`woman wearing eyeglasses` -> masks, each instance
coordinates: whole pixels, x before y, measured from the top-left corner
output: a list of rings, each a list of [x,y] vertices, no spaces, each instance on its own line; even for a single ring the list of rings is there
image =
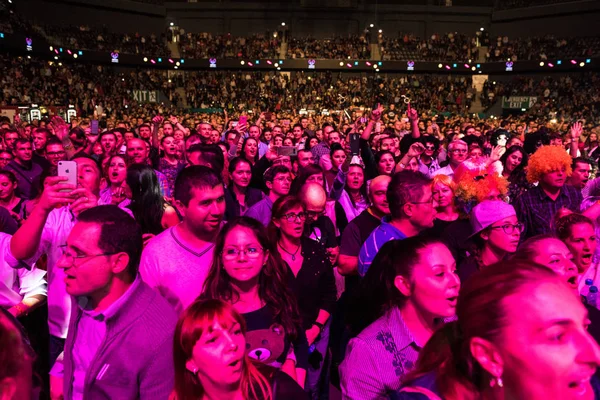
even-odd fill
[[[245,319],[248,330],[246,337],[248,344],[247,349],[250,356],[263,363],[280,368],[298,382],[300,386],[304,386],[308,356],[308,347],[298,311],[297,301],[290,288],[289,276],[279,254],[281,252],[268,237],[266,228],[259,222],[249,217],[238,217],[229,222],[220,232],[216,240],[213,262],[201,294],[202,299],[220,299],[232,305]]]
[[[463,283],[476,271],[501,261],[516,251],[524,226],[519,222],[514,209],[511,205],[501,201],[483,201],[473,208],[470,219],[473,230],[472,238],[475,246],[470,256],[461,263],[458,270],[459,277]]]
[[[287,196],[279,199],[274,203],[272,211],[272,219],[269,229],[272,241],[276,243],[277,250],[293,275],[293,283],[292,288],[298,300],[298,306],[302,322],[302,329],[305,331],[309,346],[315,345],[309,359],[309,368],[307,372],[306,390],[314,397],[318,395],[319,379],[323,365],[323,361],[327,352],[329,337],[330,316],[336,300],[336,288],[333,270],[324,245],[303,236],[304,224],[307,216],[301,201],[296,196]]]

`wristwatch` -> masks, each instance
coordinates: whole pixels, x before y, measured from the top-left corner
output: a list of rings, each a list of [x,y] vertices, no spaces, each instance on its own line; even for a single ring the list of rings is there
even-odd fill
[[[313,325],[318,327],[321,333],[323,330],[324,326],[323,324],[318,322],[319,321],[315,321],[313,324]]]

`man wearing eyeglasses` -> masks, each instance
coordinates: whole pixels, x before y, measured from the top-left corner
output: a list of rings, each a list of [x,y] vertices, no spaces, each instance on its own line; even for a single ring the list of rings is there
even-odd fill
[[[266,185],[270,193],[263,199],[248,209],[244,215],[255,219],[262,223],[265,227],[269,224],[272,218],[272,208],[275,201],[281,197],[288,195],[291,187],[292,179],[291,173],[289,169],[282,165],[277,165],[266,170],[263,176]]]
[[[403,171],[395,174],[387,187],[387,195],[390,217],[384,217],[380,225],[372,232],[363,245],[360,251],[358,261],[358,272],[361,277],[366,274],[379,249],[387,242],[393,240],[400,240],[417,235],[424,230],[432,227],[436,213],[431,187],[431,179],[419,172]]]
[[[433,172],[432,176],[443,174],[448,176],[453,177],[455,169],[463,162],[467,159],[468,155],[468,147],[467,143],[462,140],[455,140],[448,145],[448,165]]]
[[[63,377],[62,394],[65,399],[109,398],[116,399],[167,399],[173,387],[173,369],[172,340],[177,317],[167,301],[142,281],[138,274],[138,267],[143,245],[142,232],[135,220],[117,206],[107,205],[92,208],[82,212],[61,249],[61,255],[56,266],[64,271],[64,280],[67,293],[72,296],[73,306],[63,360],[56,362],[51,372],[52,377]],[[53,394],[59,394],[60,389],[53,385]]]

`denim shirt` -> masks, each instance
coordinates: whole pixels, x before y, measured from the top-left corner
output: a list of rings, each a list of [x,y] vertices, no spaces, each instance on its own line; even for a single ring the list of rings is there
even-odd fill
[[[398,307],[389,311],[366,328],[355,338],[350,341],[347,348],[346,356],[340,367],[342,395],[344,400],[361,400],[384,399],[392,392],[396,391],[401,387],[401,378],[414,368],[421,347],[416,342],[404,322]]]

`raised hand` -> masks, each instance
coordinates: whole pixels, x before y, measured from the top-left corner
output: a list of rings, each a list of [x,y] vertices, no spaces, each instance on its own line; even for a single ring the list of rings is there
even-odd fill
[[[157,115],[152,120],[153,124],[159,125],[164,122],[164,117]]]
[[[583,127],[581,122],[575,122],[572,126],[570,130],[570,135],[572,140],[578,140],[581,135],[583,131]]]
[[[375,121],[379,121],[381,118],[382,114],[384,110],[383,106],[380,106],[382,105],[378,103],[376,109],[372,111],[371,116],[371,120]]]
[[[72,203],[74,200],[72,193],[76,188],[76,186],[65,182],[69,179],[63,176],[46,177],[43,193],[37,206],[38,207],[48,213],[58,206]]]
[[[61,116],[54,115],[51,120],[55,135],[61,140],[63,140],[68,137],[69,133],[69,126],[64,120]]]
[[[502,156],[506,151],[506,148],[503,146],[497,146],[493,147],[489,158],[490,162],[494,162],[499,161]]]
[[[408,103],[407,116],[411,122],[413,122],[418,121],[419,117],[417,110],[411,107],[410,104],[411,103]]]
[[[425,148],[423,144],[419,142],[416,142],[411,145],[408,152],[407,151],[407,156],[411,158],[415,157],[419,157],[425,150]]]

